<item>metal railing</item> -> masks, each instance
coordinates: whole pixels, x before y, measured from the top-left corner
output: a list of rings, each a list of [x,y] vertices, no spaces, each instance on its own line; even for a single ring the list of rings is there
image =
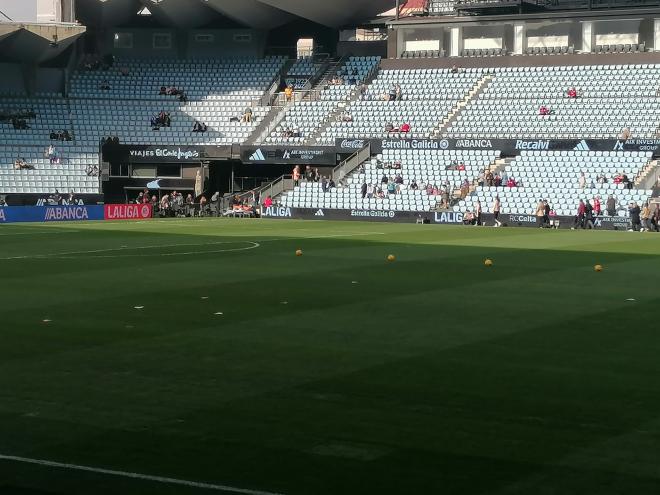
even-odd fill
[[[343,179],[371,157],[371,147],[369,143],[365,147],[354,153],[334,168],[332,174],[333,180],[337,183]]]

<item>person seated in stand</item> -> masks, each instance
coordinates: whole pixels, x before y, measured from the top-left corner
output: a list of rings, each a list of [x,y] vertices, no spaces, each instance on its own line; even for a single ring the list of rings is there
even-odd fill
[[[399,84],[396,84],[395,89],[395,100],[397,101],[401,101],[402,99],[402,92],[401,88]]]
[[[506,186],[510,188],[517,187],[518,185],[516,181],[513,177],[510,177],[507,182],[506,185]]]
[[[619,136],[620,141],[621,140],[626,141],[631,138],[631,132],[629,127],[624,127],[626,128],[623,128]]]
[[[461,162],[457,165],[456,170],[459,171],[465,171],[466,169],[465,163]]]
[[[390,182],[389,184],[388,182],[387,189],[388,195],[391,195],[396,194],[396,185],[394,182]]]
[[[457,66],[455,65],[453,65],[451,69],[451,73],[456,74],[460,71],[459,70]]]
[[[409,188],[412,190],[418,190],[418,185],[415,179],[412,179],[411,184],[410,182]]]
[[[99,87],[100,90],[106,91],[111,89],[109,84],[107,80],[103,80]]]
[[[205,123],[199,121],[195,121],[193,128],[193,132],[199,132],[203,133],[206,132],[208,127],[207,126]]]
[[[299,129],[297,128],[295,128],[292,132],[291,137],[297,138],[301,137],[301,133]]]
[[[552,112],[551,111],[546,105],[542,105],[539,109],[539,115],[544,116],[546,116],[551,115]]]
[[[575,99],[578,96],[575,87],[571,87],[567,92],[568,99],[569,98]]]
[[[184,91],[180,91],[179,93],[178,100],[183,103],[187,103],[188,101],[188,99],[186,94]]]
[[[165,86],[161,86],[160,88],[159,95],[166,95],[167,93],[167,88]]]
[[[496,187],[501,187],[502,185],[502,179],[499,174],[496,173],[494,177],[493,184]]]
[[[247,107],[244,111],[242,116],[241,118],[241,122],[246,123],[251,123],[253,119],[253,113],[251,108]]]
[[[406,123],[403,123],[400,127],[400,129],[399,129],[401,133],[409,133],[411,129],[411,128],[410,124]]]
[[[351,114],[347,112],[344,112],[341,118],[342,121],[345,122],[353,122],[353,118]]]
[[[391,122],[390,122],[385,125],[385,132],[391,133],[392,132],[398,132],[398,131]]]
[[[388,101],[395,101],[396,99],[396,87],[395,85],[391,85],[388,92]]]
[[[164,119],[163,124],[165,127],[170,127],[171,125],[171,121],[170,114],[168,111],[165,115]]]
[[[71,141],[72,139],[72,137],[68,130],[64,129],[62,133],[62,140],[65,141]]]
[[[159,130],[158,117],[159,116],[155,115],[151,117],[150,121],[150,125],[153,130]]]

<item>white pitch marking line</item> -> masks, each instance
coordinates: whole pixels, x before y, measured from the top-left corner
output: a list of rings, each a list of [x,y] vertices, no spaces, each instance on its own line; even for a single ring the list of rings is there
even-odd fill
[[[248,495],[284,495],[279,493],[240,488],[227,485],[223,485],[192,481],[145,474],[100,468],[38,459],[0,454],[0,460],[10,461],[57,468],[95,473],[113,476],[149,481],[165,484],[177,485],[210,490]]]
[[[82,255],[98,253],[119,252],[123,252],[135,250],[155,249],[173,247],[206,246],[241,243],[250,245],[245,247],[208,251],[197,251],[169,253],[130,254],[87,256],[85,258],[112,258],[135,257],[174,256],[200,254],[213,254],[222,252],[243,251],[254,249],[260,247],[260,243],[267,242],[307,239],[315,239],[377,235],[387,235],[383,232],[366,232],[360,233],[328,234],[328,235],[263,239],[258,242],[243,240],[228,240],[216,242],[203,243],[158,245],[138,246],[126,248],[116,248],[70,252],[17,256],[0,258],[0,260],[35,259],[73,259],[80,258],[75,255]]]

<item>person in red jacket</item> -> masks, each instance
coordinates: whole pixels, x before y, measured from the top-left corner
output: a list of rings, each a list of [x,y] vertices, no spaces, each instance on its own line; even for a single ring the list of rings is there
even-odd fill
[[[271,196],[267,196],[265,200],[264,201],[263,206],[266,207],[270,207],[274,204],[273,203]]]
[[[600,197],[596,196],[593,201],[593,212],[594,216],[600,216],[601,214],[601,206]]]
[[[539,108],[539,115],[544,116],[550,115],[550,111],[547,106],[543,105]]]
[[[406,133],[410,132],[411,127],[410,124],[406,123],[403,123],[400,127],[400,132],[402,133]]]
[[[577,98],[577,92],[575,88],[573,87],[572,87],[568,90],[567,95],[570,98]]]

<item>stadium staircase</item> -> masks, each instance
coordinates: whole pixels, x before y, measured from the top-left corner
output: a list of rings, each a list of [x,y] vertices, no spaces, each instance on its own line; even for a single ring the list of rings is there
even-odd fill
[[[638,189],[653,189],[657,184],[660,171],[660,160],[651,160],[637,175],[634,181],[634,187]]]
[[[457,120],[465,107],[472,101],[478,98],[493,79],[493,74],[486,74],[481,78],[480,78],[474,86],[465,96],[462,100],[458,101],[440,125],[432,131],[432,135],[437,136],[443,136],[451,125]]]

